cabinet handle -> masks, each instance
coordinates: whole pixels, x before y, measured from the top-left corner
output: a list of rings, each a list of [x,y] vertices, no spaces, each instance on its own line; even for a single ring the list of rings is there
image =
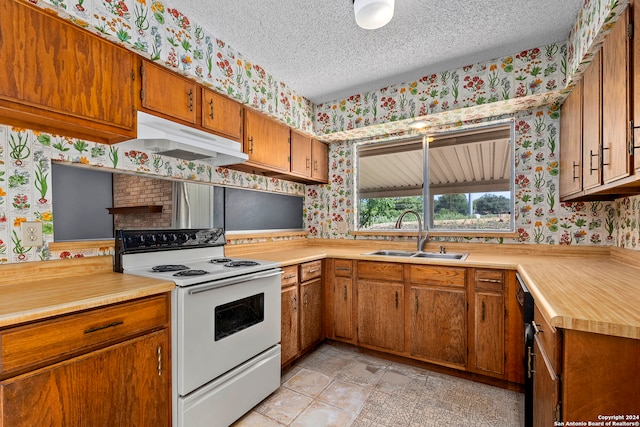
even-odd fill
[[[610,163],[605,163],[604,160],[604,152],[605,150],[609,150],[612,148],[610,147],[604,147],[604,145],[601,145],[602,156],[601,157],[601,165],[602,167],[610,165]]]
[[[210,111],[209,116],[212,121],[214,118],[214,104],[213,99],[210,99],[209,101]]]
[[[304,296],[304,300],[303,302],[305,306],[308,305],[308,294],[305,290]]]
[[[120,325],[121,325],[125,322],[122,321],[117,321],[101,326],[100,326],[88,328],[89,329],[84,330],[84,334],[87,334],[95,332],[101,330],[114,327]]]
[[[318,160],[315,160],[314,163],[314,170],[317,171],[318,171]]]
[[[249,154],[253,154],[254,147],[253,136],[249,137]]]
[[[536,335],[545,331],[541,329],[540,330],[539,325],[538,325],[533,321],[531,323],[534,329],[534,331]]]
[[[162,350],[161,346],[158,346],[157,348],[157,352],[158,370],[158,375],[161,376],[162,374]]]
[[[309,170],[311,166],[311,159],[307,157],[306,160],[306,169],[308,169]]]
[[[309,273],[314,273],[319,271],[319,269],[312,269],[307,272]]]
[[[594,171],[598,171],[598,168],[593,168],[593,159],[594,157],[598,157],[598,153],[594,154],[593,155],[593,150],[590,150],[590,175],[594,175],[593,174]]]
[[[572,171],[572,180],[574,181],[577,179],[579,179],[579,176],[576,176],[576,172],[575,174],[576,168],[580,168],[578,167],[581,166],[574,161],[573,160]]]
[[[344,301],[347,301],[347,290],[346,286],[347,285],[343,286],[343,295]]]
[[[293,306],[293,310],[296,311],[297,311],[297,295],[294,295],[293,298],[294,305]]]
[[[349,271],[352,270],[348,267],[336,267],[336,270],[339,271]]]
[[[483,300],[482,304],[481,315],[481,319],[484,323],[485,317],[485,303]]]
[[[190,89],[188,94],[189,98],[189,111],[193,111],[193,91],[194,90]]]
[[[399,301],[398,291],[395,291],[395,303],[396,309],[398,309]]]
[[[419,300],[417,294],[415,297],[415,313],[417,314],[419,310]]]
[[[477,280],[479,281],[477,282],[486,283],[501,283],[503,282],[502,279],[490,279],[482,278]]]
[[[296,275],[295,274],[291,274],[293,275],[284,276],[284,279],[291,279],[296,277]]]

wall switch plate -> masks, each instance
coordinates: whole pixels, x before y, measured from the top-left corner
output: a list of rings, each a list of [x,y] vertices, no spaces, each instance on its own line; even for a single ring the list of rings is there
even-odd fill
[[[43,235],[42,222],[36,221],[26,221],[21,224],[22,232],[22,247],[38,247],[43,246]]]

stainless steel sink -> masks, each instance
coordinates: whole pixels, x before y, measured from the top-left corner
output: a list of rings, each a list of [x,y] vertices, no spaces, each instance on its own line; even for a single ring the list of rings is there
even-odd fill
[[[464,260],[469,254],[451,253],[427,252],[419,252],[412,255],[412,257],[419,258],[441,259],[452,260]]]
[[[376,251],[367,253],[364,255],[374,255],[387,256],[406,257],[410,257],[416,254],[416,252],[409,251],[393,250],[378,250]]]
[[[423,258],[432,259],[455,260],[465,260],[469,254],[455,253],[425,252],[406,251],[398,250],[378,250],[371,252],[363,254],[366,255],[388,256],[399,257],[404,257]]]

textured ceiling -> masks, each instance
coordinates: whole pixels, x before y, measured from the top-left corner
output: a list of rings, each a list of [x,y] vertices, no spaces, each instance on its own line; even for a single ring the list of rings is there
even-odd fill
[[[248,60],[260,66],[295,91],[317,104],[347,97],[354,94],[416,79],[425,75],[503,56],[550,43],[566,41],[584,0],[450,0],[445,2],[430,0],[396,0],[394,17],[388,25],[378,30],[364,30],[355,25],[352,0],[167,0],[169,5],[178,9],[239,52]]]

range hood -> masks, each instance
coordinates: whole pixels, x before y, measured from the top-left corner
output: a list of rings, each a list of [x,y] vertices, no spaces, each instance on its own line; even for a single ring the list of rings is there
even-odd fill
[[[193,128],[162,118],[144,112],[137,111],[137,138],[119,143],[115,145],[124,149],[143,151],[149,154],[156,154],[191,161],[199,161],[216,166],[236,164],[242,163],[248,159],[248,155],[242,152],[242,147],[240,143],[220,136]]]

